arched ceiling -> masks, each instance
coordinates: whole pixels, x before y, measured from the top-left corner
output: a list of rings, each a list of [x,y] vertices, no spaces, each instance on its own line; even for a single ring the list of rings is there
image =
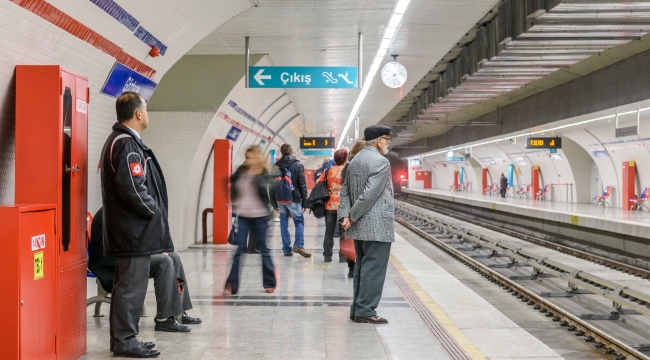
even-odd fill
[[[242,13],[221,26],[201,41],[189,51],[187,55],[243,55],[246,36],[250,37],[250,54],[268,54],[275,65],[295,66],[357,66],[357,33],[364,33],[363,77],[367,73],[396,0],[362,0],[350,2],[291,0],[256,0],[258,6]],[[461,2],[453,0],[413,0],[390,50],[384,59],[384,63],[392,60],[389,54],[399,54],[398,60],[406,66],[409,72],[409,80],[401,89],[390,89],[382,84],[378,74],[360,110],[361,128],[378,123],[463,36],[480,19],[496,4],[499,0],[478,0]],[[308,89],[287,89],[290,97],[305,120],[305,134],[332,134],[339,137],[361,90],[355,89]]]

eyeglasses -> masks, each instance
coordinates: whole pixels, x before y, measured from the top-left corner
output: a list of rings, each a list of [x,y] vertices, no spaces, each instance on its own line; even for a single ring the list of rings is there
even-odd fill
[[[392,138],[383,136],[379,138],[389,141],[388,142],[392,141],[391,140],[391,139]]]

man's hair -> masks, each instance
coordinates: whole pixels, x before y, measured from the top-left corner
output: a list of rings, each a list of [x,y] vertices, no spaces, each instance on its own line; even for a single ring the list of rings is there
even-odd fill
[[[283,144],[280,149],[280,152],[282,156],[291,155],[293,152],[291,145],[287,144]]]
[[[348,149],[344,147],[345,148],[338,149],[334,154],[334,161],[337,166],[343,165],[346,161],[348,157]]]
[[[141,95],[135,92],[125,92],[116,100],[116,108],[117,120],[121,123],[131,120],[135,116],[135,112],[140,109],[144,106],[144,99],[142,99]]]
[[[350,158],[352,158],[361,151],[365,147],[366,143],[364,140],[359,140],[355,142],[350,151]]]
[[[366,144],[371,146],[375,146],[377,143],[379,138],[374,139],[369,141],[366,141]]]

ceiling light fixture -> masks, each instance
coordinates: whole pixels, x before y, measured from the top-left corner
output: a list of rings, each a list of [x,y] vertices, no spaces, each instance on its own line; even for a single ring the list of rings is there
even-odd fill
[[[415,156],[407,157],[407,159],[411,159],[422,158],[446,153],[448,151],[460,150],[469,147],[476,147],[484,145],[496,143],[500,141],[515,139],[518,137],[528,137],[546,132],[558,130],[602,120],[615,118],[618,116],[642,112],[650,110],[650,107],[637,110],[634,110],[616,114],[599,117],[578,122],[559,126],[548,129],[530,132],[519,135],[515,135],[493,140],[491,140],[475,144],[467,145],[467,144],[454,148],[416,155]]]
[[[360,93],[353,107],[349,117],[344,127],[337,145],[337,149],[342,148],[346,134],[358,112],[369,90],[373,80],[379,69],[385,55],[390,48],[408,8],[411,0],[397,0],[381,39],[379,48],[378,48],[370,68],[367,74]]]

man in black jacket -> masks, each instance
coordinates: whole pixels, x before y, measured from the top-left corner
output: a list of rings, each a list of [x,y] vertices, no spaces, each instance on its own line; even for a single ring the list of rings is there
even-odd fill
[[[124,92],[116,102],[117,123],[113,125],[113,131],[105,142],[101,155],[101,181],[104,210],[103,216],[104,246],[105,256],[116,258],[116,265],[110,315],[110,334],[115,356],[128,357],[157,357],[161,352],[152,349],[156,344],[143,342],[136,338],[139,332],[139,319],[144,302],[149,278],[150,255],[174,251],[169,228],[167,212],[168,204],[166,185],[160,166],[154,154],[141,140],[140,134],[148,125],[147,105],[139,94],[132,92]]]
[[[270,189],[271,204],[280,214],[280,225],[284,256],[293,256],[292,251],[301,255],[306,258],[312,255],[304,250],[304,217],[305,207],[308,196],[304,171],[304,167],[293,154],[293,150],[290,144],[283,144],[280,150],[282,157],[274,166],[281,171],[287,168],[290,173],[293,186],[292,195],[292,202],[289,204],[279,204],[276,199],[275,194],[275,189]],[[288,221],[290,213],[295,225],[295,240],[293,248],[291,246],[290,234],[288,230]]]

